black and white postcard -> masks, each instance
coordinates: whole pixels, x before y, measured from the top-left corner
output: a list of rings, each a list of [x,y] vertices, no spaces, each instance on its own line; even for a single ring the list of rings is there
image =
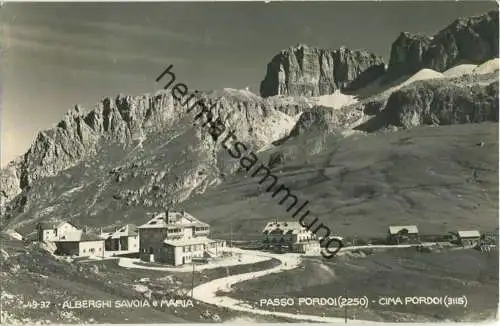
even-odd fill
[[[0,232],[1,323],[9,325],[75,324],[340,323],[384,324],[388,323],[497,322],[499,302],[498,240],[499,170],[499,11],[495,1],[349,1],[249,2],[3,2],[0,8],[0,105],[1,109]]]

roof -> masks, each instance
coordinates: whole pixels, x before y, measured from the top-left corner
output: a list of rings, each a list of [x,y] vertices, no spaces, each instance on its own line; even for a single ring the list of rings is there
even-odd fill
[[[93,241],[102,241],[102,240],[98,235],[91,233],[84,233],[81,235],[80,242]]]
[[[76,223],[68,221],[61,221],[59,222],[41,222],[37,224],[37,228],[41,228],[43,230],[55,229],[66,223],[67,223],[78,229],[80,229],[83,227],[78,226]]]
[[[110,232],[109,235],[110,233],[111,238],[119,238],[125,236],[135,236],[138,234],[138,230],[136,225],[132,224],[127,224],[125,225],[114,232]]]
[[[100,236],[96,234],[90,233],[85,233],[81,230],[80,230],[66,234],[62,237],[54,241],[57,242],[78,242],[93,241],[97,241],[102,240],[104,239]]]
[[[78,229],[78,228],[82,228],[80,227],[76,224],[72,222],[68,221],[62,221],[56,225],[55,228],[59,228],[62,225],[66,223],[67,223]]]
[[[81,241],[82,235],[83,235],[83,231],[82,230],[78,230],[78,231],[71,232],[64,235],[60,237],[55,241],[57,242],[77,242]]]
[[[175,246],[175,247],[189,245],[204,244],[216,242],[215,240],[212,240],[206,237],[196,237],[187,239],[171,240],[164,240],[164,243],[168,245]]]
[[[295,221],[274,221],[272,222],[268,222],[264,228],[262,233],[270,234],[270,233],[274,234],[277,233],[282,234],[286,234],[290,233],[295,234],[302,230],[306,230],[299,222]]]
[[[411,234],[416,234],[419,232],[417,226],[415,225],[407,225],[403,226],[389,226],[389,233],[394,235],[401,231],[401,230],[405,229]]]
[[[204,227],[209,227],[208,224],[200,221],[191,215],[185,212],[164,212],[155,216],[148,222],[138,227],[138,229],[155,228],[179,228],[191,226]]]
[[[129,235],[136,235],[138,234],[138,230],[136,225],[134,224],[127,224],[126,227],[128,236]]]
[[[101,233],[100,236],[101,239],[108,239],[112,237],[113,233],[111,232],[107,232],[105,233]]]
[[[37,228],[39,228],[43,230],[55,229],[57,225],[57,223],[43,222],[41,222],[37,224]]]
[[[479,231],[475,230],[466,230],[462,231],[457,231],[458,237],[463,238],[478,238],[481,236]]]

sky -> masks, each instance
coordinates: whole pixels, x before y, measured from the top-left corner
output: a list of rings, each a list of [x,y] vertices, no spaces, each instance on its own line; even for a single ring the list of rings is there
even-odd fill
[[[189,88],[202,90],[249,87],[256,92],[265,74],[267,62],[281,50],[299,43],[326,48],[346,47],[371,51],[388,59],[392,43],[402,31],[417,32],[433,35],[457,18],[479,14],[498,8],[494,2],[323,2],[274,2],[145,3],[3,3],[0,9],[0,60],[1,160],[2,166],[27,150],[39,131],[51,128],[76,104],[91,110],[102,98],[119,94],[136,95],[154,92],[164,86],[155,83],[156,77],[171,63],[178,80],[187,84]]]

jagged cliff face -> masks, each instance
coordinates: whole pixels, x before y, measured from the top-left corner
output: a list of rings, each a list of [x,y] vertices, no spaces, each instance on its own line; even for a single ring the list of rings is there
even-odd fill
[[[345,130],[350,129],[358,121],[363,118],[364,114],[360,106],[351,106],[338,110],[327,107],[318,106],[313,108],[305,110],[298,120],[294,127],[290,132],[290,136],[294,137],[308,132],[309,130],[320,131],[324,131],[328,133],[340,133]]]
[[[387,80],[395,79],[403,75],[414,73],[423,67],[423,57],[429,48],[432,38],[424,35],[417,34],[413,34],[406,32],[402,32],[392,45],[389,64],[386,76],[383,78]]]
[[[392,46],[390,60],[385,80],[389,81],[404,75],[411,74],[423,68],[429,68],[441,72],[461,63],[481,63],[487,60],[498,57],[498,32],[499,26],[498,11],[493,11],[480,16],[458,19],[450,25],[432,37],[408,33],[401,33]]]
[[[498,72],[479,75],[470,75],[461,77],[433,79],[417,81],[391,92],[384,92],[362,99],[358,102],[336,109],[321,106],[306,108],[291,131],[289,137],[314,134],[320,131],[326,133],[343,134],[347,131],[374,132],[382,129],[393,128],[411,128],[426,125],[445,125],[487,122],[498,122]]]
[[[170,92],[163,91],[152,95],[107,97],[88,113],[78,106],[68,112],[55,128],[40,132],[28,152],[0,171],[1,226],[32,227],[33,223],[41,220],[71,218],[89,226],[144,222],[144,214],[194,198],[231,180],[240,163],[228,155],[218,139],[211,137],[206,126],[194,119],[196,112],[188,113],[186,107],[172,98]],[[341,107],[319,105],[311,96],[331,94],[338,89],[357,89],[376,79],[381,80],[385,67],[380,57],[364,52],[346,50],[322,50],[301,46],[283,51],[272,60],[260,89],[264,98],[247,91],[229,89],[197,94],[208,103],[217,103],[213,110],[213,119],[222,121],[228,130],[233,130],[237,139],[264,156],[271,166],[279,166],[286,161],[302,159],[305,152],[308,160],[332,151],[331,145],[347,134],[417,127],[424,125],[444,125],[498,121],[498,73],[482,74],[405,83],[387,84],[380,90],[377,82],[358,92],[358,101]],[[479,62],[498,52],[498,41],[492,41],[492,37],[498,34],[498,20],[491,13],[484,16],[458,21],[433,38],[402,34],[393,45],[390,68],[387,78],[421,69],[422,65],[429,65],[440,71],[465,58]],[[463,48],[476,43],[477,54]],[[215,205],[231,207],[222,200]],[[280,154],[285,147],[290,155]],[[325,141],[331,136],[335,142]]]
[[[187,108],[173,99],[169,92],[134,97],[120,96],[113,99],[106,98],[92,111],[85,113],[78,107],[69,111],[63,120],[53,129],[40,132],[29,151],[1,172],[3,212],[8,219],[21,213],[39,217],[43,207],[61,195],[71,201],[74,196],[87,196],[87,201],[79,203],[72,202],[73,209],[80,207],[81,213],[97,216],[111,206],[138,206],[156,208],[184,200],[195,192],[203,192],[207,187],[216,185],[221,182],[225,174],[231,173],[237,166],[237,161],[231,158],[216,140],[210,136],[207,127],[202,127],[205,117],[194,120],[195,112],[187,113]],[[232,90],[198,95],[208,102],[218,103],[213,109],[214,119],[221,119],[229,130],[234,130],[236,137],[250,148],[258,149],[284,136],[290,131],[295,122],[294,118],[277,110],[277,106],[286,111],[287,104],[267,101],[249,92]],[[64,207],[58,202],[53,210]],[[64,213],[51,211],[56,216]]]
[[[358,88],[381,76],[386,69],[382,58],[364,51],[354,51],[343,48],[334,50],[314,48],[302,45],[282,51],[274,57],[268,65],[266,75],[260,86],[260,94],[264,97],[278,95],[301,96],[317,96],[333,93],[336,89]]]
[[[388,123],[406,128],[417,127],[423,125],[446,125],[483,122],[487,121],[498,122],[499,107],[498,102],[498,80],[485,84],[474,82],[445,82],[437,80],[435,81],[420,82],[395,92],[390,96],[385,109]]]

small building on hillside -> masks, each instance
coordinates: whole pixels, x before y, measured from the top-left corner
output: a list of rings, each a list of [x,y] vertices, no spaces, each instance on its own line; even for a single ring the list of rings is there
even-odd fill
[[[124,251],[139,252],[139,236],[137,226],[133,224],[126,224],[126,225],[114,231],[116,232],[101,233],[100,237],[105,240],[105,251]]]
[[[56,225],[51,223],[43,222],[37,224],[37,240],[40,242],[54,241],[56,238],[55,234],[56,230]]]
[[[55,255],[72,256],[95,256],[99,257],[103,256],[104,252],[104,240],[98,236],[90,233],[85,233],[81,230],[69,234],[63,239],[58,240],[54,241],[56,248]]]
[[[37,224],[37,232],[38,236],[37,237],[38,241],[43,242],[50,241],[51,242],[59,240],[64,240],[67,234],[70,234],[79,231],[79,228],[73,223],[67,221],[63,221],[58,223],[50,223],[42,222]]]
[[[388,233],[388,243],[397,245],[402,244],[419,244],[420,242],[419,232],[416,225],[407,225],[403,226],[389,226]]]
[[[82,256],[102,256],[104,252],[104,240],[97,235],[86,232],[73,223],[67,221],[63,221],[58,223],[38,223],[36,228],[37,230],[37,240],[43,242],[50,244],[55,247],[54,253],[57,255]]]
[[[208,239],[210,232],[210,228],[208,224],[202,222],[185,212],[172,212],[168,211],[156,215],[148,222],[138,227],[139,235],[139,247],[140,259],[149,262],[159,262],[174,265],[179,265],[191,262],[194,259],[200,258],[210,259],[218,256],[222,256],[223,251],[226,246],[225,241]]]
[[[296,221],[276,221],[268,222],[262,232],[262,239],[261,241],[264,249],[276,252],[292,252],[310,254],[320,253],[320,242],[314,233],[302,226]]]
[[[212,240],[205,237],[193,237],[195,238],[172,240],[164,240],[165,246],[165,262],[172,265],[176,266],[190,263],[195,260],[203,260],[207,258],[221,257],[223,251],[226,247],[226,242],[222,240]]]
[[[480,232],[476,230],[464,230],[460,231],[457,231],[456,236],[457,234],[457,242],[458,244],[466,247],[473,246],[479,244],[481,236]]]

